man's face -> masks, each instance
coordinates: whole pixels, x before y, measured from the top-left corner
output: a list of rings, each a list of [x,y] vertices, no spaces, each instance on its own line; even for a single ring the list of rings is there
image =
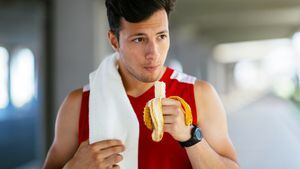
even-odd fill
[[[169,48],[170,43],[168,25],[168,18],[167,13],[163,10],[159,10],[146,20],[138,23],[131,23],[122,18],[121,21],[121,27],[119,41],[119,46],[118,50],[120,57],[120,62],[121,66],[125,69],[127,75],[132,76],[138,80],[146,83],[151,82],[157,81],[162,73],[164,67],[163,67]]]

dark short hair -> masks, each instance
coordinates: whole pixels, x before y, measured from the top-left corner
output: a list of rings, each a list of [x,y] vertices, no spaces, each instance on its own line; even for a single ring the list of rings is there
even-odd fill
[[[105,4],[107,9],[107,15],[110,29],[119,39],[119,33],[121,25],[120,24],[122,16],[126,21],[130,22],[135,23],[143,21],[147,19],[155,12],[164,8],[166,12],[169,17],[169,13],[173,10],[175,3],[176,0],[106,0]]]

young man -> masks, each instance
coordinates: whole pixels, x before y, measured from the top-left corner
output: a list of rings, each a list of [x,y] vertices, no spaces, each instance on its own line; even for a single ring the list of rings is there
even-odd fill
[[[107,11],[110,28],[108,38],[113,48],[119,55],[119,71],[125,90],[140,123],[140,132],[138,150],[138,168],[143,169],[234,169],[239,168],[235,151],[228,135],[226,117],[222,104],[214,88],[206,82],[198,80],[188,75],[173,70],[164,66],[170,44],[168,16],[174,5],[174,0],[106,0]],[[89,169],[120,168],[117,164],[124,158],[119,154],[127,148],[118,140],[104,140],[92,144],[88,143],[89,132],[88,123],[88,106],[89,90],[86,88],[73,91],[67,96],[60,109],[57,116],[54,141],[49,151],[44,165],[45,169],[67,168],[78,169]],[[151,140],[151,133],[143,123],[143,108],[148,100],[154,97],[153,83],[158,80],[164,81],[167,86],[166,90],[167,96],[176,95],[181,97],[191,106],[193,117],[193,126],[185,126],[184,117],[180,102],[170,99],[163,99],[164,129],[165,134],[161,142],[157,143]]]

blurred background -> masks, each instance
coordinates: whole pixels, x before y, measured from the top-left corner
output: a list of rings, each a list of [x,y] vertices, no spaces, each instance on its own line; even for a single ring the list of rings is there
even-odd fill
[[[300,0],[177,0],[176,10],[170,17],[171,46],[166,65],[212,83],[220,95],[227,113],[230,136],[237,151],[241,168],[246,169],[300,169],[300,32]],[[107,26],[106,11],[103,0],[0,0],[0,169],[36,169],[41,168],[48,149],[53,140],[54,126],[57,111],[65,96],[72,90],[88,83],[88,74],[97,67],[105,55],[112,52],[106,37]]]

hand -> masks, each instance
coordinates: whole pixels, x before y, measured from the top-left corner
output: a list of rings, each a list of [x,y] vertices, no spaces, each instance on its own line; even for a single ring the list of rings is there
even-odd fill
[[[119,153],[123,152],[125,149],[124,145],[122,145],[121,141],[117,140],[106,140],[98,142],[91,144],[89,144],[87,139],[87,141],[83,142],[79,147],[73,158],[71,159],[70,164],[70,168],[79,169],[106,169],[108,168],[119,169],[119,166],[117,165],[123,158]]]
[[[189,140],[191,137],[191,127],[185,125],[185,119],[184,112],[182,108],[181,103],[178,101],[173,99],[163,98],[162,101],[162,105],[164,120],[164,132],[168,132],[175,140],[182,142]]]

